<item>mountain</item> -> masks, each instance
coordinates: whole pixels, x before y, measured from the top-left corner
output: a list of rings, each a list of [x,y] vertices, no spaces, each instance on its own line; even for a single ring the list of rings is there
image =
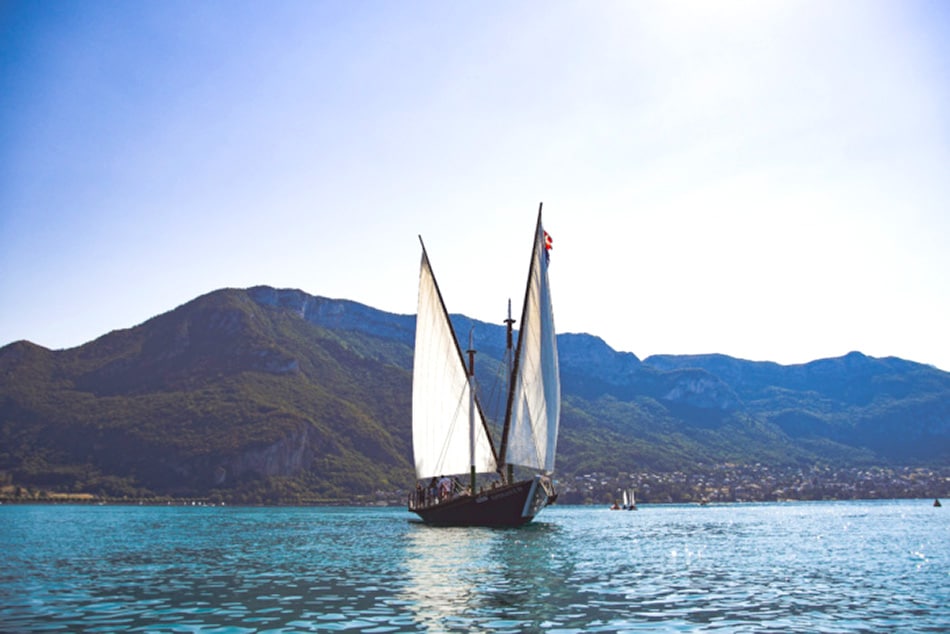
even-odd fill
[[[745,411],[759,419],[775,425],[791,438],[803,443],[828,441],[873,452],[874,459],[892,462],[924,462],[946,464],[950,450],[950,398],[950,374],[932,367],[892,357],[877,359],[852,351],[843,357],[790,366],[737,360],[721,355],[650,357],[646,362],[661,371],[675,371],[687,368],[697,368],[719,378],[733,388]]]
[[[332,322],[345,312],[358,319],[367,309],[355,304],[310,298],[303,311],[280,303],[292,301],[294,294],[269,293],[267,288],[213,292],[134,328],[113,332],[77,348],[53,352],[23,341],[0,349],[0,469],[11,471],[14,481],[46,486],[100,490],[109,495],[198,495],[213,490],[265,489],[274,500],[282,496],[279,484],[318,499],[346,498],[350,491],[403,486],[410,471],[407,414],[410,408],[410,349],[406,344],[349,330],[319,327],[303,317]],[[398,316],[389,324],[399,336]]]
[[[257,287],[214,291],[133,328],[112,332],[74,349],[52,351],[22,340],[0,349],[0,485],[122,497],[193,496],[237,502],[321,502],[372,498],[374,491],[406,491],[413,481],[410,431],[413,316],[386,313],[355,302],[314,297],[297,290]],[[585,333],[558,335],[563,399],[558,476],[640,470],[693,472],[726,463],[797,467],[822,463],[847,467],[891,465],[950,466],[950,373],[896,358],[876,359],[858,353],[791,366],[740,360],[720,355],[635,357]],[[490,415],[497,408],[504,365],[504,327],[454,315],[456,333],[474,331],[481,399]]]

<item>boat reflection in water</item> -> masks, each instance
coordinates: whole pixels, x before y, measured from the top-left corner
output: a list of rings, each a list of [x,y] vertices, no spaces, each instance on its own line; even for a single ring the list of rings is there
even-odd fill
[[[414,521],[408,534],[408,544],[406,548],[406,582],[398,597],[413,615],[415,623],[425,631],[465,630],[474,628],[475,620],[471,612],[471,606],[478,603],[477,597],[488,565],[492,541],[497,538],[490,529],[445,528],[441,530],[428,529],[419,521]]]
[[[577,599],[573,589],[563,581],[573,575],[573,557],[563,548],[564,532],[556,523],[536,522],[518,529],[478,527],[449,527],[433,530],[419,521],[412,521],[407,535],[405,583],[397,595],[419,630],[430,631],[479,631],[533,627],[544,622],[563,622],[568,603]]]

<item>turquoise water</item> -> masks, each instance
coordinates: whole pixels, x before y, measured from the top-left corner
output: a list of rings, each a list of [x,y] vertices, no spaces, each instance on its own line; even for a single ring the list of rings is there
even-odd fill
[[[403,509],[26,506],[0,506],[0,631],[298,632],[344,630],[357,632],[448,631],[520,632],[641,631],[851,632],[862,631],[936,632],[950,630],[950,505],[935,509],[928,500],[701,506],[644,505],[638,512],[611,511],[598,507],[551,507],[523,529],[431,528],[418,523]]]

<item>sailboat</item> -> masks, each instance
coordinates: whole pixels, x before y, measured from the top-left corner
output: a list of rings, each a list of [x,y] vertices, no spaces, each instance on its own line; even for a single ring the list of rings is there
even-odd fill
[[[635,489],[630,489],[628,490],[624,490],[623,495],[623,506],[624,510],[638,510],[637,508],[635,496]]]
[[[507,320],[507,347],[510,364],[507,374],[507,397],[500,435],[496,438],[481,405],[475,383],[473,338],[470,332],[468,355],[463,355],[420,236],[422,250],[414,354],[412,423],[414,463],[418,485],[409,496],[408,508],[428,524],[443,526],[519,526],[529,522],[545,507],[558,498],[552,479],[560,414],[560,388],[557,351],[548,270],[551,237],[543,230],[539,206],[517,343],[514,347],[510,301]]]
[[[636,505],[635,496],[635,489],[623,489],[621,494],[622,501],[620,502],[615,501],[609,510],[638,510]]]

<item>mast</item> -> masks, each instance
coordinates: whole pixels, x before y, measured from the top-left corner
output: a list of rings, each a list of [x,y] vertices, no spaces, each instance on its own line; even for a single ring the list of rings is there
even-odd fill
[[[509,380],[509,386],[500,449],[498,453],[498,469],[507,468],[507,481],[511,481],[513,477],[513,466],[507,463],[507,452],[508,446],[515,386],[515,380],[518,370],[523,339],[520,330]],[[539,206],[531,258],[522,308],[522,318],[526,313],[528,301],[528,290],[530,286],[533,273],[533,265],[538,242],[538,234],[541,230],[542,202]],[[511,346],[511,329],[513,321],[509,314],[508,326],[509,330],[508,345]]]
[[[513,325],[516,321],[512,318],[511,301],[509,297],[508,304],[508,316],[504,323],[506,324],[506,364],[508,384],[508,394],[506,402],[506,413],[504,421],[504,428],[501,441],[502,445],[498,470],[504,483],[513,481],[513,469],[511,465],[506,466],[504,457],[507,446],[508,431],[510,427],[511,397],[515,380],[514,370],[515,371],[513,347]]]
[[[468,368],[469,384],[469,399],[470,403],[469,410],[469,429],[470,467],[470,491],[473,496],[476,490],[476,438],[475,415],[475,373],[474,360],[476,352],[473,343],[473,339],[474,325],[471,326],[469,336],[469,348],[466,352],[468,355],[469,364]]]
[[[507,326],[506,349],[509,354],[510,355],[513,345],[513,324],[515,321],[511,315],[511,300],[509,297],[508,304],[508,317],[504,322]],[[508,369],[510,375],[512,358],[508,356]]]

